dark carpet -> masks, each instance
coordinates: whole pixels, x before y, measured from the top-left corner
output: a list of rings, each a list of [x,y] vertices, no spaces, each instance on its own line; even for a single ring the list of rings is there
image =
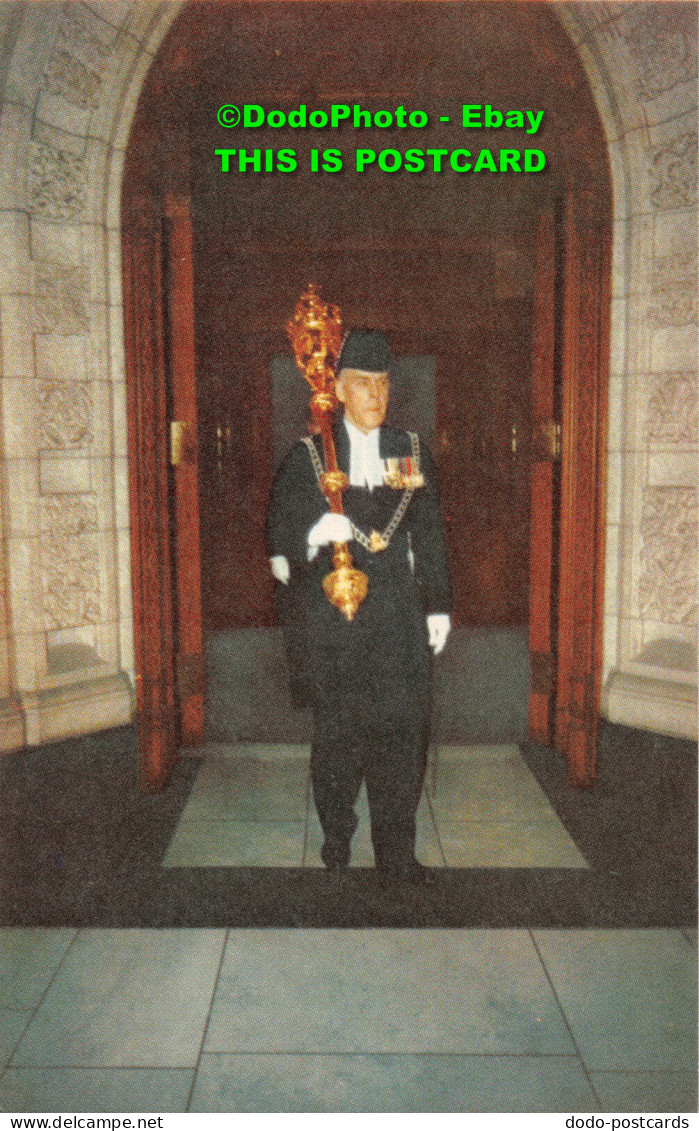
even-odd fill
[[[574,791],[567,787],[564,760],[548,749],[525,742],[522,752],[591,869],[438,869],[432,887],[381,886],[374,870],[353,870],[338,880],[319,870],[244,868],[162,869],[160,865],[200,765],[199,759],[182,759],[175,767],[169,787],[160,795],[147,795],[138,789],[136,736],[133,728],[122,728],[4,757],[0,765],[4,813],[0,841],[2,868],[0,919],[1,925],[133,927],[372,927],[688,927],[696,924],[696,750],[693,743],[608,725],[602,730],[599,778],[592,791]]]

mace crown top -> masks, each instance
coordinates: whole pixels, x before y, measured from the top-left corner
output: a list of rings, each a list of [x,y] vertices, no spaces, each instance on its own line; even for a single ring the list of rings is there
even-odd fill
[[[334,366],[339,355],[342,343],[342,326],[340,313],[337,306],[323,302],[315,285],[310,283],[296,305],[292,318],[287,322],[286,329],[295,355],[296,363],[306,379],[316,393],[327,393],[333,391],[334,379]]]

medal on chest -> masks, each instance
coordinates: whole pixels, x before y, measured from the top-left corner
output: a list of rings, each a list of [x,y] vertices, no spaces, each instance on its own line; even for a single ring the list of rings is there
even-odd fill
[[[413,457],[387,458],[380,460],[384,485],[397,490],[414,490],[424,485],[424,477],[420,471],[419,460]]]

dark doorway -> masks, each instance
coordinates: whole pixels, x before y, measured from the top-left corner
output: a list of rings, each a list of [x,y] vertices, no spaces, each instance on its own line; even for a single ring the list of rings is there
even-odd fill
[[[563,346],[586,307],[578,277],[586,277],[596,314],[589,327],[597,334],[571,381],[590,370],[594,440],[585,495],[570,503],[592,518],[586,547],[556,509],[566,505],[560,481],[549,514],[553,567],[544,603],[556,605],[561,538],[588,557],[585,609],[570,607],[571,618],[587,623],[585,691],[574,724],[590,736],[594,730],[599,636],[601,526],[600,431],[604,426],[604,397],[597,396],[604,364],[605,246],[610,182],[601,127],[579,59],[547,5],[496,3],[290,3],[188,4],[167,38],[145,84],[130,145],[125,197],[147,181],[151,198],[163,197],[174,182],[191,203],[198,428],[203,626],[206,633],[265,633],[274,628],[273,587],[262,534],[272,471],[272,365],[288,352],[283,327],[300,293],[311,279],[342,311],[345,324],[383,327],[401,359],[433,358],[435,453],[439,467],[456,594],[454,639],[481,641],[496,630],[512,643],[525,679],[519,711],[502,725],[525,727],[528,674],[531,466],[541,456],[539,432],[532,434],[532,382],[543,317],[536,301],[537,235],[544,215],[553,225],[554,287],[545,317],[553,327],[550,365],[558,416],[565,412],[566,357]],[[254,103],[286,114],[299,106],[357,105],[369,114],[401,106],[426,112],[426,128],[224,129],[216,121],[222,104]],[[375,164],[356,172],[356,149],[411,149],[541,149],[547,154],[542,173],[383,172]],[[465,130],[461,125],[463,104],[545,112],[536,136],[516,128]],[[295,172],[223,172],[216,148],[267,151],[294,150]],[[571,708],[557,681],[558,641],[565,626],[551,615],[549,664],[538,662],[537,678],[554,710],[570,724]],[[312,148],[340,149],[344,167],[337,173],[311,173]],[[452,704],[466,695],[457,647],[446,694]],[[576,227],[581,217],[592,227],[595,271],[584,270],[585,243]],[[452,714],[443,727],[458,738],[459,716]],[[493,679],[500,689],[508,683],[507,671],[498,670]],[[469,661],[481,675],[483,655],[476,650]],[[253,661],[264,682],[264,649]],[[565,671],[566,697],[571,695],[571,670]],[[572,460],[567,475],[583,482]],[[571,426],[568,454],[578,449]],[[563,643],[574,653],[572,628]]]

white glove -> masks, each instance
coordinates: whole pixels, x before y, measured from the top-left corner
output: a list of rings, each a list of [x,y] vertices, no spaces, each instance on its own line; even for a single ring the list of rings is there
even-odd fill
[[[312,528],[308,535],[308,544],[309,548],[319,547],[331,543],[347,542],[352,539],[351,523],[347,516],[328,512]]]
[[[429,614],[426,619],[428,631],[428,642],[435,655],[441,653],[446,643],[451,627],[450,617],[446,614]]]
[[[275,579],[282,584],[288,584],[290,577],[290,567],[287,558],[283,555],[275,555],[269,559],[272,572]]]

